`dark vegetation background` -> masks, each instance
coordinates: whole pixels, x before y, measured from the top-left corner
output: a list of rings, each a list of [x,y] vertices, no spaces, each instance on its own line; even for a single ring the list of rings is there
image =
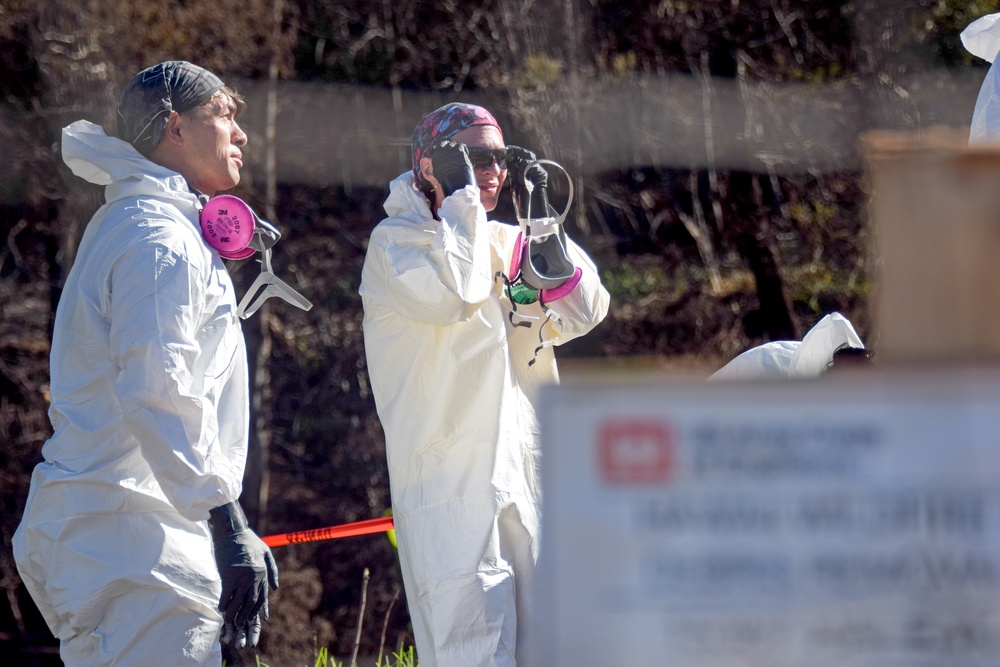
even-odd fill
[[[208,67],[246,92],[252,105],[242,123],[250,136],[244,182],[236,192],[284,230],[274,267],[315,303],[307,314],[275,299],[245,324],[254,367],[254,438],[243,501],[261,535],[314,528],[381,516],[390,506],[382,436],[368,385],[357,290],[368,234],[379,219],[389,180],[408,167],[408,134],[420,117],[450,99],[483,103],[498,114],[510,140],[564,163],[578,186],[568,230],[592,254],[612,295],[611,313],[594,333],[559,350],[563,365],[604,363],[638,369],[696,367],[710,371],[747,347],[773,339],[798,338],[824,314],[839,309],[877,351],[867,309],[878,255],[867,247],[863,158],[857,139],[870,129],[922,130],[937,124],[967,125],[986,65],[965,54],[957,35],[973,18],[998,9],[995,2],[944,0],[551,0],[485,0],[464,4],[424,0],[197,0],[169,3],[98,0],[0,0],[0,236],[0,526],[0,655],[6,665],[58,664],[55,644],[20,583],[9,549],[41,446],[51,431],[47,419],[48,345],[54,310],[82,228],[101,202],[102,191],[73,177],[59,159],[60,129],[81,117],[110,127],[111,109],[124,82],[137,70],[165,59],[187,59]],[[384,535],[277,548],[283,586],[274,596],[259,655],[270,665],[312,665],[319,647],[350,657],[360,619],[362,656],[412,643],[395,555]],[[254,279],[256,264],[232,266],[240,293]]]

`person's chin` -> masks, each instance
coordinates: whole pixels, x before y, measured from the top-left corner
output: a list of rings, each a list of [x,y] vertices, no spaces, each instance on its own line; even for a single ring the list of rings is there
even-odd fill
[[[230,175],[228,181],[222,185],[225,185],[218,190],[220,191],[227,191],[232,189],[236,187],[240,182],[240,176],[238,172]]]
[[[491,196],[487,197],[481,197],[481,202],[486,212],[492,212],[496,207],[498,203],[498,196]]]

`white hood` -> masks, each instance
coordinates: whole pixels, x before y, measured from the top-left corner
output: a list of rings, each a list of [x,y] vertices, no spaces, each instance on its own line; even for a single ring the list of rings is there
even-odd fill
[[[974,109],[970,125],[970,144],[994,143],[1000,140],[1000,71],[995,65],[990,67],[981,86]],[[970,53],[993,64],[1000,48],[1000,12],[983,16],[970,24],[961,34],[962,43]]]
[[[92,183],[106,186],[106,200],[110,203],[122,198],[157,193],[185,198],[196,198],[181,175],[171,170],[151,162],[127,142],[107,135],[101,127],[88,121],[79,120],[64,128],[62,135],[62,153],[65,164],[78,176]]]
[[[421,213],[421,217],[430,217],[430,207],[424,194],[417,190],[415,184],[415,179],[412,172],[407,171],[390,182],[390,194],[383,205],[384,209],[389,216],[396,217],[406,217],[415,212]]]
[[[994,13],[983,16],[969,24],[961,34],[961,40],[966,49],[973,55],[992,63],[1000,49],[1000,25],[999,21],[1000,13]]]
[[[823,317],[805,336],[793,354],[789,370],[789,377],[815,377],[825,372],[833,358],[834,353],[843,346],[864,349],[864,344],[850,321],[837,311]]]

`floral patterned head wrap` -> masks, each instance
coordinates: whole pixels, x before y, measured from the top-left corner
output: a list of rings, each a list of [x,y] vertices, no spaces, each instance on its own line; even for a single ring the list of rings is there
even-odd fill
[[[461,103],[449,103],[425,116],[416,127],[411,138],[412,169],[418,184],[423,182],[419,167],[420,159],[426,156],[432,148],[460,132],[471,127],[483,125],[492,126],[502,133],[499,124],[489,111],[479,106]]]

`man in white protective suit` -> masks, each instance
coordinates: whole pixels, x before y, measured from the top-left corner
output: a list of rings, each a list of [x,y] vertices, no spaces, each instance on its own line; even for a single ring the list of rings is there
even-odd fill
[[[376,405],[385,434],[392,500],[402,572],[420,663],[428,667],[514,665],[525,649],[526,633],[532,624],[528,599],[539,548],[540,496],[538,423],[534,409],[538,386],[559,381],[553,347],[589,332],[606,316],[609,297],[590,258],[558,228],[545,196],[548,174],[529,151],[505,145],[497,120],[483,107],[454,103],[431,112],[416,128],[411,139],[412,169],[393,180],[384,207],[388,216],[372,231],[361,281],[367,361]],[[522,221],[548,216],[545,240],[526,233],[527,228],[488,220],[508,180],[513,181],[515,203]]]
[[[977,144],[1000,141],[1000,70],[995,58],[1000,50],[1000,13],[985,15],[974,21],[961,33],[961,39],[965,47],[972,55],[992,63],[982,84],[973,112],[970,130],[970,144]]]
[[[870,355],[850,321],[840,313],[831,313],[826,315],[809,330],[801,341],[773,341],[748,349],[730,361],[711,376],[709,380],[766,378],[770,377],[799,378],[818,377],[832,368],[866,364],[870,362]]]
[[[117,105],[117,137],[84,120],[63,129],[63,160],[77,176],[105,187],[106,202],[88,223],[57,309],[51,351],[50,417],[54,433],[41,450],[44,460],[34,469],[27,504],[13,543],[19,573],[59,644],[66,666],[128,665],[155,666],[220,665],[221,641],[236,648],[256,643],[266,611],[268,585],[277,588],[277,569],[269,549],[249,528],[238,503],[247,453],[249,408],[246,352],[232,283],[219,253],[202,235],[198,215],[207,197],[238,185],[246,137],[235,118],[243,100],[210,71],[183,61],[167,61],[140,72],[126,86]]]

